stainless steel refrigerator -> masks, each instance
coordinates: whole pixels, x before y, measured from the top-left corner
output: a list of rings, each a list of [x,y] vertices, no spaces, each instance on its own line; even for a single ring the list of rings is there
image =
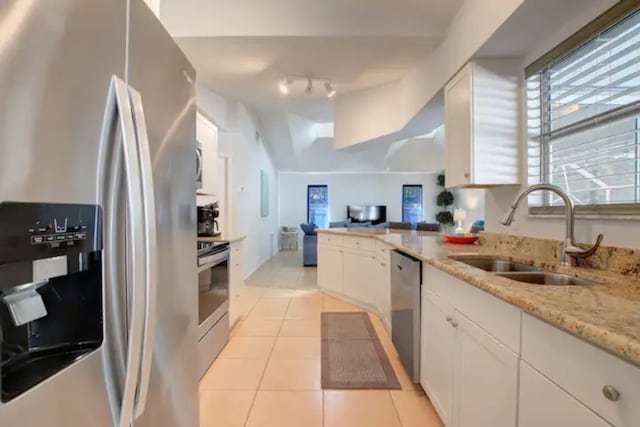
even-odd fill
[[[198,426],[196,235],[195,71],[165,29],[141,0],[3,0],[0,4],[0,342],[2,346],[0,418],[1,427],[181,426]]]

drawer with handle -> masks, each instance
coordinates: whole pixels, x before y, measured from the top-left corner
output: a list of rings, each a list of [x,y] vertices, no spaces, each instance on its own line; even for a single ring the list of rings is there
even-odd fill
[[[318,243],[320,244],[334,246],[343,246],[343,236],[337,235],[338,234],[323,233],[319,233],[318,236]]]
[[[368,251],[376,251],[376,242],[374,239],[365,237],[358,237],[344,236],[344,247],[348,248],[357,249]]]
[[[619,427],[631,427],[640,426],[640,368],[580,339],[526,313],[523,317],[522,334],[522,358],[541,373],[610,423]]]
[[[376,249],[378,257],[386,261],[390,261],[390,253],[391,247],[388,245],[380,241],[376,241]]]

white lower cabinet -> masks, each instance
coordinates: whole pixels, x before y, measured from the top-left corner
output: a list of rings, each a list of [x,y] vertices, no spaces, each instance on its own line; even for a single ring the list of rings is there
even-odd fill
[[[437,295],[430,292],[423,287],[422,301],[421,360],[421,384],[429,396],[445,426],[466,427],[478,427],[515,426],[516,420],[518,385],[518,355],[466,317]]]
[[[378,303],[377,295],[380,293],[377,285],[377,279],[375,275],[375,266],[376,258],[373,252],[345,249],[343,260],[343,293],[350,298],[359,301],[372,308],[376,307]]]
[[[427,291],[423,287],[421,313],[422,318],[421,325],[421,384],[429,396],[435,408],[445,425],[451,425],[451,414],[453,406],[454,366],[454,359],[457,330],[450,324],[454,310],[436,295]]]
[[[388,330],[390,331],[391,317],[391,281],[389,260],[379,257],[377,257],[375,261],[375,278],[377,285],[377,305],[378,311]]]
[[[564,427],[568,426],[585,427],[610,427],[611,425],[534,369],[522,360],[520,364],[519,427]]]
[[[465,282],[427,264],[423,269],[421,342],[421,383],[447,427],[640,427],[640,369],[633,365],[577,337],[535,317]]]
[[[457,312],[451,323],[457,330],[457,359],[455,370],[453,425],[459,427],[478,427],[515,426],[517,413],[518,379],[518,355],[463,315]]]
[[[239,240],[231,243],[231,250],[229,262],[229,281],[230,285],[229,294],[229,317],[230,325],[234,325],[235,323],[241,316],[242,297],[244,292],[245,279],[244,252],[243,240]]]
[[[523,317],[522,332],[522,359],[563,390],[610,424],[619,427],[640,427],[640,368],[547,323],[526,313]]]
[[[361,237],[341,236],[328,233],[319,233],[318,242],[318,284],[321,289],[337,296],[343,296],[347,300],[379,315],[390,330],[391,307],[390,296],[391,282],[389,260],[389,246],[371,238]]]
[[[319,245],[318,250],[318,283],[320,288],[339,293],[343,293],[343,250],[342,248],[325,245]]]

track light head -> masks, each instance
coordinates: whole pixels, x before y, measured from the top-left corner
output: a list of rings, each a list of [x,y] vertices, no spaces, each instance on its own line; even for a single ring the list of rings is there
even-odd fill
[[[283,96],[289,95],[295,82],[296,87],[303,82],[306,83],[305,92],[310,95],[314,94],[315,85],[323,85],[325,90],[326,96],[329,98],[333,98],[337,93],[336,89],[333,86],[331,80],[325,78],[321,78],[310,76],[301,76],[289,75],[278,81],[278,87],[279,93]]]
[[[281,95],[287,95],[291,92],[289,86],[291,82],[287,79],[286,78],[279,81],[278,88]]]
[[[327,95],[328,98],[333,98],[336,94],[337,92],[333,87],[330,81],[325,81],[324,85]]]

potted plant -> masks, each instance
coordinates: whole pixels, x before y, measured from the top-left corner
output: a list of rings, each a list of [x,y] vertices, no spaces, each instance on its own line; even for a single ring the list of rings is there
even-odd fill
[[[454,219],[453,215],[450,211],[450,206],[452,206],[454,201],[454,197],[453,193],[445,188],[445,177],[444,173],[437,176],[437,184],[443,188],[441,192],[437,196],[436,201],[436,205],[444,209],[437,213],[435,217],[436,221],[441,224],[444,232],[446,232],[447,227],[454,224]]]

